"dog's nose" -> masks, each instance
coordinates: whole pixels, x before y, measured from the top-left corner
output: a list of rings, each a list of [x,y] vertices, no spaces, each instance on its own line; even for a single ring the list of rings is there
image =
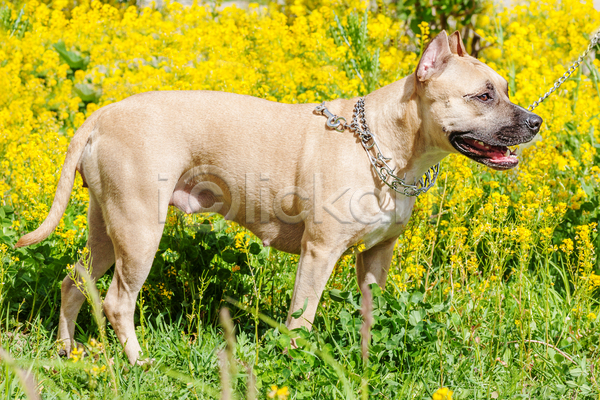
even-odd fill
[[[537,133],[539,130],[543,121],[542,118],[535,114],[532,114],[527,117],[525,122],[529,129],[535,133]]]

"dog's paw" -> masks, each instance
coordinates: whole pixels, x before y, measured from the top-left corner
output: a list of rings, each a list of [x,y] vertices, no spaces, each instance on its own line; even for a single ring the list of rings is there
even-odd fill
[[[290,347],[293,349],[297,349],[299,346],[297,342],[297,338],[291,338],[290,341]]]
[[[58,339],[55,344],[57,351],[59,357],[64,358],[71,358],[74,356],[81,358],[84,354],[84,349],[82,344],[78,342],[71,343],[71,341]]]
[[[284,348],[283,350],[283,354],[288,356],[291,359],[295,358],[294,357],[294,350],[298,349],[299,347],[298,343],[297,342],[297,338],[290,338],[290,345]]]
[[[156,359],[152,358],[148,358],[141,360],[137,360],[136,363],[139,366],[146,372],[156,363]]]
[[[83,358],[88,356],[88,354],[84,347],[81,343],[76,342],[74,347],[62,345],[58,351],[58,356],[62,358],[67,358],[72,359],[76,361]]]

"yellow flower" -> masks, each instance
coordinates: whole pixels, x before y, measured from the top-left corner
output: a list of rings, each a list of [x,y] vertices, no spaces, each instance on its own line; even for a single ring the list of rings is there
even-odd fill
[[[591,289],[593,289],[597,287],[600,287],[600,275],[596,275],[596,274],[592,272],[589,277],[590,281]]]
[[[290,393],[289,392],[288,388],[285,386],[279,389],[277,385],[273,385],[271,386],[271,390],[268,394],[268,397],[274,399],[284,400],[288,398]]]
[[[75,347],[71,351],[70,357],[73,362],[78,362],[81,358],[83,354],[83,350],[84,349]]]
[[[453,391],[452,391],[445,387],[438,389],[433,395],[432,400],[452,400]]]
[[[574,246],[573,242],[571,239],[567,238],[565,239],[563,239],[563,243],[560,246],[560,250],[567,254],[568,255],[573,252]]]

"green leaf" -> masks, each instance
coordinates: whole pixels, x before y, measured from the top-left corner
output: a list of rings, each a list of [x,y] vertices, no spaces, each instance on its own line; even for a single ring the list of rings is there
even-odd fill
[[[381,289],[378,284],[374,283],[372,284],[370,284],[369,287],[371,290],[373,298],[374,297],[381,296],[382,292]]]
[[[414,310],[410,312],[409,321],[409,322],[412,326],[416,326],[422,319],[422,316],[420,311],[418,310]]]
[[[557,353],[555,354],[554,354],[553,358],[557,363],[562,364],[564,362],[565,358],[562,354],[558,353]]]
[[[40,252],[35,252],[32,254],[32,258],[40,262],[43,262],[45,259],[44,255]]]
[[[235,263],[237,260],[237,255],[233,250],[229,249],[222,252],[221,257],[223,260],[224,261],[228,263]]]
[[[432,310],[435,313],[441,312],[446,310],[446,304],[444,303],[441,303],[433,305]]]
[[[595,185],[586,183],[584,178],[580,178],[581,187],[584,192],[585,192],[587,196],[591,198],[594,197],[596,187]]]
[[[228,280],[231,275],[231,271],[225,268],[222,268],[218,270],[216,275],[218,279],[223,280]]]
[[[329,294],[330,298],[335,301],[340,302],[346,302],[350,293],[348,292],[342,292],[338,289],[334,289],[329,292]]]
[[[578,377],[584,373],[584,372],[581,368],[577,367],[569,369],[569,373],[574,377]]]
[[[424,294],[418,291],[413,293],[410,299],[410,302],[414,304],[417,304],[423,300]]]
[[[296,319],[300,317],[304,312],[306,309],[308,302],[308,296],[305,300],[304,304],[302,308],[292,313],[292,317]]]
[[[221,236],[218,240],[218,247],[220,248],[224,248],[232,244],[233,242],[234,241],[230,238],[226,236]]]
[[[67,50],[64,41],[60,40],[60,41],[53,45],[54,49],[58,52],[64,62],[73,70],[85,69],[89,63],[90,60],[89,57],[82,57],[76,52]]]
[[[372,333],[372,339],[373,343],[375,343],[379,342],[383,338],[383,334],[382,332],[377,330],[373,330]]]
[[[91,85],[87,84],[74,84],[74,90],[78,97],[85,103],[97,103],[100,98],[102,93],[101,90],[95,90]]]
[[[261,251],[261,246],[257,243],[253,242],[249,247],[249,252],[254,255],[258,255]]]

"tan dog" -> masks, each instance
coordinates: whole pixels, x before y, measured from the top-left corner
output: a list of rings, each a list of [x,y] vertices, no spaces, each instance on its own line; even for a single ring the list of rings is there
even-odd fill
[[[77,169],[90,192],[88,247],[92,257],[93,279],[99,278],[114,264],[114,277],[104,301],[104,310],[132,364],[138,359],[141,350],[136,337],[133,318],[138,294],[150,270],[162,233],[169,204],[189,213],[216,211],[245,226],[269,245],[280,250],[301,255],[287,322],[289,329],[312,324],[321,295],[339,257],[353,244],[363,242],[366,250],[357,256],[358,284],[376,283],[384,287],[396,240],[409,219],[416,197],[396,193],[377,176],[359,139],[349,131],[339,132],[326,128],[326,119],[314,112],[316,104],[287,105],[235,94],[201,91],[171,91],[139,94],[98,110],[81,126],[70,143],[52,207],[45,222],[35,231],[18,240],[17,247],[39,243],[56,228],[67,206]],[[509,101],[506,81],[486,65],[467,55],[458,32],[449,37],[442,31],[427,48],[414,73],[365,97],[364,117],[395,173],[411,184],[449,153],[458,152],[495,169],[507,169],[518,165],[517,157],[507,147],[531,140],[539,130],[542,119]],[[73,342],[75,321],[84,298],[69,277],[63,281],[59,333],[68,353]],[[325,104],[327,110],[350,121],[358,99],[332,101]],[[307,298],[309,303],[300,319],[291,318],[291,313],[302,308]]]

